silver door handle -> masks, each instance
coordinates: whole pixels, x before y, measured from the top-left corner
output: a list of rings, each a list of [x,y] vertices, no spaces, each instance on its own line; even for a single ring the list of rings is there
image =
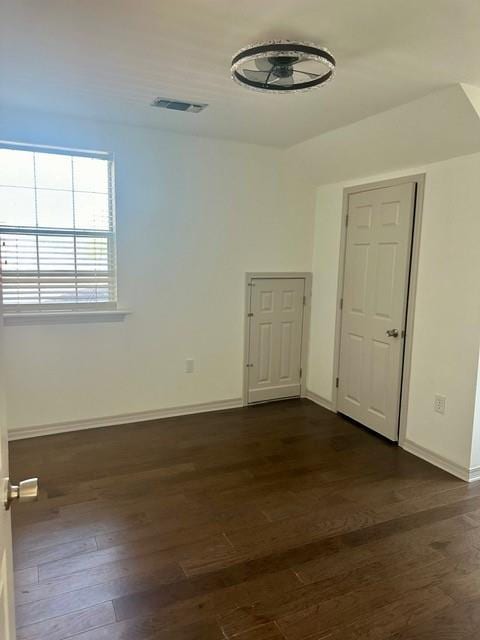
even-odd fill
[[[386,331],[386,335],[390,337],[398,337],[399,333],[399,330],[397,329],[390,329]]]
[[[7,477],[6,482],[6,497],[4,503],[5,510],[9,510],[11,503],[17,500],[20,502],[30,502],[38,500],[38,478],[32,478],[22,481],[17,485],[13,485]]]

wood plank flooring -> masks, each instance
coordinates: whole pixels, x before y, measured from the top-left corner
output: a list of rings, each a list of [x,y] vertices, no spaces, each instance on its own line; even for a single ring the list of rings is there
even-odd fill
[[[469,486],[349,422],[303,399],[247,408],[17,441],[11,444],[11,476],[17,480],[38,474],[42,483],[39,502],[13,507],[18,640],[221,640],[381,640],[474,639],[480,635],[480,482]]]

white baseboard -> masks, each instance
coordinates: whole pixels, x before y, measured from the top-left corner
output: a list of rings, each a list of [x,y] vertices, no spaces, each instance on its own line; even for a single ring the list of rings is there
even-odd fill
[[[306,389],[303,397],[307,398],[318,405],[330,411],[335,412],[332,401],[327,400],[321,396],[310,390]]]
[[[475,466],[477,467],[472,467],[469,469],[469,473],[468,482],[472,482],[480,480],[480,466]]]
[[[120,425],[131,423],[153,420],[178,416],[222,410],[243,407],[243,402],[240,397],[226,400],[188,405],[134,413],[129,413],[98,418],[71,421],[17,428],[9,430],[9,440],[12,441],[34,437],[102,427]]]
[[[480,479],[480,467],[474,467],[470,468],[459,465],[407,439],[405,439],[400,445],[402,448],[416,456],[467,482],[472,482]]]

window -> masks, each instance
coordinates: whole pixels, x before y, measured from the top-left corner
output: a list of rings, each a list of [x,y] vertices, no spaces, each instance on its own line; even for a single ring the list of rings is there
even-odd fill
[[[101,307],[114,308],[116,304],[115,242],[113,199],[112,159],[108,154],[88,153],[46,148],[14,145],[0,145],[0,259],[5,311],[23,311]]]

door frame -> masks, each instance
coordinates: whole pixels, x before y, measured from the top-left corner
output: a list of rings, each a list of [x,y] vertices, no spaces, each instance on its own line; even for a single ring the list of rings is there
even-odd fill
[[[302,326],[301,367],[302,371],[300,397],[304,397],[306,392],[306,387],[310,325],[312,285],[312,272],[246,272],[245,277],[244,329],[243,383],[242,400],[243,406],[250,406],[248,402],[248,369],[247,365],[249,356],[250,334],[251,320],[249,316],[251,287],[254,279],[304,279],[305,285],[305,301]],[[270,400],[266,402],[277,401],[275,400]]]
[[[344,296],[344,281],[346,252],[347,218],[349,199],[350,195],[366,191],[413,182],[416,186],[414,201],[409,278],[406,305],[405,335],[403,353],[403,364],[400,389],[398,443],[401,445],[405,439],[411,367],[413,335],[418,272],[418,268],[426,173],[421,173],[361,184],[344,188],[343,195],[341,226],[340,259],[338,274],[335,329],[334,364],[332,383],[333,394],[332,409],[338,413],[338,389],[336,385],[336,380],[339,375],[342,311],[341,306],[341,300]]]
[[[6,517],[8,521],[7,526],[8,530],[7,537],[5,544],[9,551],[4,558],[6,562],[2,567],[0,555],[0,572],[4,572],[0,577],[0,583],[4,579],[5,596],[8,610],[5,611],[9,625],[11,640],[15,640],[16,636],[15,611],[15,595],[14,570],[12,558],[13,543],[11,525],[11,514],[9,511]],[[2,433],[0,427],[0,438],[4,438],[2,445],[6,448],[7,454],[7,469],[0,469],[4,472],[10,474],[8,467],[8,450],[9,446],[8,431],[8,425],[6,413],[6,383],[5,366],[0,377],[0,393],[4,395],[5,422],[4,427],[7,433]],[[5,328],[4,315],[2,274],[0,274],[0,358],[4,357]],[[4,478],[0,477],[0,484],[5,482],[5,486],[0,486],[0,509],[4,509],[3,501],[6,496],[6,483]]]

